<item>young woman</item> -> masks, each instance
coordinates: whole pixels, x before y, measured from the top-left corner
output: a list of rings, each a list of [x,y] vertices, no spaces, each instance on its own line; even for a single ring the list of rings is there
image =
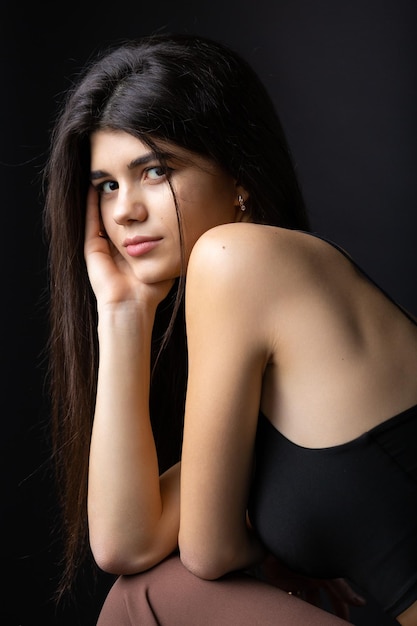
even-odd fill
[[[51,321],[51,387],[55,442],[67,543],[64,590],[90,547],[101,569],[120,576],[105,603],[98,624],[251,624],[340,624],[344,620],[294,596],[319,580],[343,600],[354,601],[339,578],[352,580],[404,626],[417,625],[417,323],[356,266],[345,252],[311,232],[284,134],[269,96],[249,65],[222,45],[200,37],[159,35],[115,47],[91,62],[68,95],[52,135],[51,155],[46,171],[47,194],[45,220],[50,249]],[[293,580],[277,580],[276,563],[292,571]],[[245,573],[262,563],[264,583]]]

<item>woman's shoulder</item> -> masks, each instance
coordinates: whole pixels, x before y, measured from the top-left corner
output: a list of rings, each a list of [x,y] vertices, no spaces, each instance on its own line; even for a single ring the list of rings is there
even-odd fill
[[[270,276],[276,282],[280,280],[285,283],[289,278],[293,280],[298,276],[300,280],[308,277],[313,278],[314,274],[323,272],[323,268],[328,264],[330,259],[336,259],[342,257],[329,243],[307,232],[248,222],[221,224],[205,232],[196,243],[191,254],[189,270],[209,275],[238,277],[242,272],[249,281],[251,277],[256,281],[260,275],[266,279]]]
[[[250,223],[232,223],[216,227],[204,233],[195,245],[190,258],[186,283],[186,308],[190,316],[197,310],[199,316],[227,320],[239,320],[240,327],[248,328],[253,341],[262,341],[269,347],[277,336],[277,328],[288,328],[293,318],[306,327],[311,310],[322,310],[327,303],[329,309],[338,309],[329,300],[341,301],[339,289],[345,290],[345,285],[342,263],[347,263],[346,258],[325,241],[304,232]]]
[[[203,247],[210,248],[219,244],[223,245],[226,243],[230,245],[237,244],[241,250],[245,242],[253,244],[247,248],[249,252],[255,246],[259,245],[263,247],[267,246],[267,250],[271,247],[277,252],[292,253],[313,251],[317,253],[335,250],[338,247],[319,235],[306,231],[250,222],[230,222],[213,227],[202,234],[195,244],[197,250]]]

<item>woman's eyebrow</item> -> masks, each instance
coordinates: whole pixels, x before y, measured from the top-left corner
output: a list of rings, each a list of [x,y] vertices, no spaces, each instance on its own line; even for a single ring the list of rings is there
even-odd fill
[[[180,156],[173,152],[166,151],[162,152],[161,151],[155,152],[152,151],[132,160],[128,165],[128,169],[133,169],[140,165],[146,164],[153,160],[165,162],[173,159],[177,160],[181,160]]]
[[[128,169],[133,169],[138,166],[141,165],[149,163],[149,162],[158,158],[156,154],[153,152],[149,152],[137,158],[132,160],[128,165]]]

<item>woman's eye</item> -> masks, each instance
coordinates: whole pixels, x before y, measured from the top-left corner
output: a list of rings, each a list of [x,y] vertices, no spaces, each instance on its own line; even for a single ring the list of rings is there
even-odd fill
[[[165,176],[167,172],[167,168],[165,168],[160,165],[156,166],[154,166],[146,169],[146,176],[152,180],[157,180],[161,178],[166,177]]]
[[[114,181],[105,181],[98,186],[97,190],[101,193],[107,194],[112,192],[118,189],[118,183]]]

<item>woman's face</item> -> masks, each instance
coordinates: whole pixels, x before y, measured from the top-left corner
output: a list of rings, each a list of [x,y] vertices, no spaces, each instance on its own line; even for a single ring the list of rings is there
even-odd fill
[[[138,139],[123,131],[101,130],[91,134],[91,180],[99,195],[102,222],[111,241],[131,267],[137,277],[149,283],[176,277],[180,274],[181,260],[179,230],[173,195],[168,182],[169,177],[176,196],[182,221],[185,261],[187,262],[192,248],[197,240],[205,231],[219,224],[236,221],[241,218],[237,197],[239,192],[245,194],[236,184],[235,180],[212,162],[180,148],[174,144],[158,143],[158,147],[164,155],[164,167],[149,147]]]

